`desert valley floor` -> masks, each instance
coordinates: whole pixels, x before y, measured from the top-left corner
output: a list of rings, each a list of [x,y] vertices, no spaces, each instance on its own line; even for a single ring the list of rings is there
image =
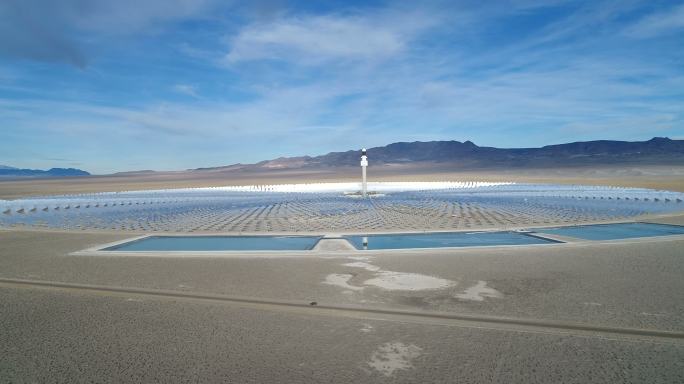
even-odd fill
[[[342,245],[339,235],[395,232],[508,230],[609,222],[644,222],[683,225],[681,193],[625,188],[541,187],[533,184],[467,185],[431,190],[385,191],[367,199],[331,192],[281,192],[262,187],[246,190],[190,192],[171,191],[47,196],[4,201],[0,233],[0,356],[0,376],[4,382],[138,381],[261,382],[636,382],[671,383],[684,381],[684,290],[683,235],[594,241],[562,237],[563,243],[527,245],[365,251]],[[325,236],[314,250],[266,252],[222,252],[193,255],[177,252],[148,254],[86,250],[148,234],[246,234],[313,234]]]

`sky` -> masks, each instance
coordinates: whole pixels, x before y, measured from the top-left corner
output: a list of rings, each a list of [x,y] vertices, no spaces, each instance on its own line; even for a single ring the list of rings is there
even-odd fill
[[[530,147],[584,140],[647,140],[656,135],[684,139],[684,1],[609,1],[519,0],[497,1],[308,1],[118,0],[4,0],[0,2],[0,164],[24,168],[77,167],[97,174],[144,169],[175,170],[253,162],[285,156],[314,155],[404,141],[470,140],[481,146]]]

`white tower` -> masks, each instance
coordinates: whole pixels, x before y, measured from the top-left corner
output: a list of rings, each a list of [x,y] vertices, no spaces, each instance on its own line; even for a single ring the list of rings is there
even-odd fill
[[[367,184],[366,173],[366,169],[368,165],[368,162],[365,148],[363,148],[362,151],[361,159],[360,164],[362,168],[362,193],[363,197],[367,197]]]

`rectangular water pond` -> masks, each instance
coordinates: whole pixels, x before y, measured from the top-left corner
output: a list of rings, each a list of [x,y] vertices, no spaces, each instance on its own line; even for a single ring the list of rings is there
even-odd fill
[[[285,251],[290,250],[295,251],[312,249],[321,237],[317,236],[152,236],[103,249],[105,251]]]
[[[604,224],[564,227],[544,229],[537,229],[536,232],[546,234],[566,236],[589,240],[609,240],[672,235],[684,234],[684,226],[646,223],[619,223],[615,224]]]
[[[346,239],[352,243],[358,250],[366,249],[371,250],[390,249],[431,248],[454,247],[488,246],[541,244],[556,243],[556,241],[549,240],[527,235],[523,233],[511,232],[455,232],[451,233],[400,234],[358,236],[347,236]],[[364,246],[364,239],[367,239],[367,246]]]

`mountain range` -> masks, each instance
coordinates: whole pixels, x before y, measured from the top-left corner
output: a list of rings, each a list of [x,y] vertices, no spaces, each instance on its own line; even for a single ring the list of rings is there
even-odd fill
[[[48,170],[24,169],[4,165],[0,165],[0,177],[55,177],[78,176],[87,176],[91,174],[80,169],[70,168],[52,168]]]
[[[437,167],[444,171],[537,169],[593,166],[624,166],[669,165],[684,166],[684,141],[661,137],[656,137],[646,141],[618,141],[606,140],[590,141],[551,145],[535,148],[497,148],[477,145],[470,141],[461,142],[457,141],[399,142],[367,149],[370,166],[405,165],[413,165],[429,169]],[[282,157],[253,164],[240,164],[188,170],[192,173],[200,173],[204,171],[235,172],[256,172],[284,170],[294,170],[311,171],[347,167],[358,167],[360,158],[360,149],[315,156]],[[89,176],[88,172],[73,168],[52,168],[48,170],[22,169],[0,164],[0,178],[27,177],[60,177]],[[114,176],[151,176],[161,173],[149,170],[119,173]]]
[[[534,148],[500,148],[479,146],[470,141],[461,142],[457,141],[399,142],[380,147],[367,148],[370,166],[377,165],[427,163],[440,163],[456,170],[483,169],[509,169],[611,165],[684,165],[684,140],[674,140],[667,138],[656,137],[647,141],[638,141],[634,142],[605,140],[567,143]],[[360,158],[360,150],[351,150],[343,152],[333,152],[319,156],[282,157],[253,164],[236,164],[227,166],[195,169],[199,171],[223,169],[227,170],[292,169],[320,168],[358,166]]]

